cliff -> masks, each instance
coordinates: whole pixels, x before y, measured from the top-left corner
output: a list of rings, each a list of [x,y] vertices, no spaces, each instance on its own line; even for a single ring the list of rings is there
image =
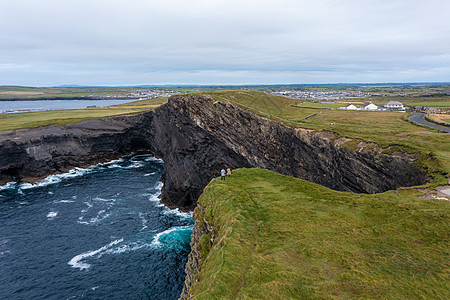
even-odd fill
[[[62,172],[72,167],[85,165],[117,157],[138,150],[148,150],[165,161],[163,176],[164,188],[161,200],[169,206],[192,210],[203,189],[211,179],[217,176],[221,168],[259,167],[283,174],[308,180],[336,190],[363,193],[377,193],[403,186],[419,185],[425,183],[425,176],[414,162],[415,156],[398,152],[387,154],[377,145],[358,141],[351,147],[345,146],[352,140],[338,137],[337,133],[295,128],[268,119],[230,103],[216,101],[208,95],[171,96],[168,103],[152,111],[136,115],[86,121],[65,126],[12,131],[0,133],[0,184],[15,179],[34,180],[56,172]]]
[[[131,146],[126,140],[127,129],[134,125],[139,118],[128,116],[84,121],[60,127],[54,126],[0,132],[0,184],[13,180],[34,181],[51,174],[64,172],[76,166],[81,167],[116,158],[132,151]]]
[[[391,299],[448,298],[447,276],[448,238],[448,213],[450,206],[448,201],[424,201],[415,197],[412,191],[390,192],[378,194],[358,194],[335,191],[313,183],[261,169],[238,169],[224,181],[215,178],[205,189],[194,212],[194,227],[191,241],[191,250],[186,267],[187,274],[181,299]]]

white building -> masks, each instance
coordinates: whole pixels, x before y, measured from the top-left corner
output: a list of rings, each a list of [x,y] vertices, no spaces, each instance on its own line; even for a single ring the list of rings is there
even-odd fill
[[[356,105],[350,104],[346,106],[345,109],[350,110],[357,110],[357,107],[355,106]]]
[[[403,110],[405,109],[403,104],[397,101],[391,101],[387,103],[383,106],[386,108],[389,109],[396,109]]]
[[[365,103],[361,106],[361,110],[378,110],[378,106],[374,104],[371,102],[367,102]]]

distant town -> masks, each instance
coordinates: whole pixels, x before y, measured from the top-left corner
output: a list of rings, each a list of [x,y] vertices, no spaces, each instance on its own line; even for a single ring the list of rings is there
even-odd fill
[[[137,89],[132,91],[131,91],[124,95],[123,93],[117,94],[104,93],[98,94],[89,94],[89,97],[108,98],[122,98],[124,97],[136,99],[148,99],[160,97],[169,97],[176,94],[180,94],[181,92],[180,91],[172,90],[167,90],[151,89],[147,90],[143,89]]]
[[[306,91],[286,90],[284,91],[268,91],[272,94],[279,95],[301,100],[313,100],[330,101],[347,99],[358,98],[367,98],[373,95],[367,92],[357,90],[355,91]]]

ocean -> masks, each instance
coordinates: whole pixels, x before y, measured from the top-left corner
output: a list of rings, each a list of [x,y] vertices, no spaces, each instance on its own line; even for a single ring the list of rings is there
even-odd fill
[[[162,185],[160,181],[164,162],[147,154],[142,153],[124,157],[120,159],[86,168],[76,168],[64,174],[50,176],[34,184],[12,182],[0,187],[0,299],[177,299],[181,292],[185,278],[184,268],[190,248],[189,244],[193,221],[190,214],[168,209],[159,202]]]

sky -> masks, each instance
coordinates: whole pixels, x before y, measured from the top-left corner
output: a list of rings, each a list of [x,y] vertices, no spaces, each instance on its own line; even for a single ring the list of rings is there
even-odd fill
[[[414,82],[450,82],[450,0],[198,0],[0,0],[0,85],[54,86],[67,84],[80,85],[131,85],[196,84],[203,85],[359,83]]]

